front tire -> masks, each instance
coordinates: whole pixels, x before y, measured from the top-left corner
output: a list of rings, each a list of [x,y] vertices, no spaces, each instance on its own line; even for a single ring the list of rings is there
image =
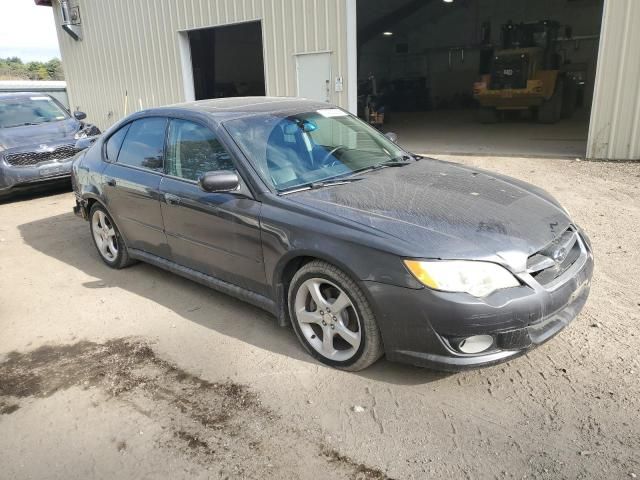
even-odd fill
[[[487,107],[479,107],[475,113],[476,120],[482,124],[493,124],[498,123],[500,119],[499,112],[495,108]]]
[[[104,263],[111,268],[117,269],[121,269],[126,267],[133,263],[129,256],[125,243],[110,215],[102,205],[96,203],[90,208],[89,220],[92,238],[100,256]]]
[[[315,358],[328,366],[349,371],[360,371],[375,363],[383,354],[383,346],[380,332],[370,305],[360,287],[346,274],[337,268],[323,261],[313,261],[302,267],[294,276],[289,287],[288,298],[289,311],[296,335],[307,351]]]

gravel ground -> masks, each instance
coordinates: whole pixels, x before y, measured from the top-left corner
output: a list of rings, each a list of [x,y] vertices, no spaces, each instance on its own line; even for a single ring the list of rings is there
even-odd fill
[[[72,196],[69,192],[18,199],[0,206],[0,478],[261,478],[283,479],[566,478],[635,478],[640,475],[640,307],[640,163],[598,163],[561,160],[477,157],[447,159],[519,177],[553,192],[591,236],[597,259],[590,301],[577,320],[551,342],[508,364],[461,374],[448,375],[382,361],[360,374],[343,373],[318,365],[302,352],[292,331],[280,328],[262,311],[143,263],[122,271],[109,270],[100,261],[90,239],[88,225],[71,214]]]

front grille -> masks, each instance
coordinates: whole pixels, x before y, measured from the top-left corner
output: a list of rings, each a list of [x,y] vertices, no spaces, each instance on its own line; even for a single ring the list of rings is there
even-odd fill
[[[580,257],[582,253],[582,244],[579,239],[579,235],[575,229],[570,228],[544,249],[529,258],[527,264],[527,270],[541,285],[546,286],[564,274]]]
[[[47,151],[25,152],[6,155],[5,159],[9,165],[16,166],[33,166],[43,162],[54,160],[63,160],[71,157],[81,150],[75,148],[74,144],[59,146],[52,151]]]

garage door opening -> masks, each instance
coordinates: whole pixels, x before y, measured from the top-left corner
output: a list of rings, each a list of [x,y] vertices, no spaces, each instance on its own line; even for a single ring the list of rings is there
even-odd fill
[[[401,0],[390,2],[383,0],[357,0],[358,39],[358,114],[383,130],[398,132],[400,143],[413,151],[427,153],[479,154],[567,157],[585,157],[594,88],[604,0]]]
[[[225,97],[248,96],[265,96],[265,80],[261,22],[251,22],[227,26],[194,30],[188,31],[188,37],[192,67],[193,77],[194,96],[196,100]]]

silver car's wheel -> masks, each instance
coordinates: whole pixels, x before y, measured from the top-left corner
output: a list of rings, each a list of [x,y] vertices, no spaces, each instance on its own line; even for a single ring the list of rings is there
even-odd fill
[[[366,296],[361,288],[349,275],[332,265],[316,259],[304,265],[292,278],[288,290],[288,309],[295,333],[302,344],[311,355],[321,362],[336,368],[351,371],[361,370],[372,364],[383,355],[383,347],[380,332],[374,315]]]
[[[362,330],[359,318],[353,304],[345,292],[333,283],[321,278],[312,278],[303,282],[297,292],[295,300],[295,317],[301,331],[313,349],[328,359],[336,361],[346,361],[350,359],[358,352],[362,339]]]
[[[98,249],[103,258],[109,262],[114,262],[118,255],[118,242],[115,229],[104,211],[100,210],[95,210],[92,219],[92,231],[95,242]]]

